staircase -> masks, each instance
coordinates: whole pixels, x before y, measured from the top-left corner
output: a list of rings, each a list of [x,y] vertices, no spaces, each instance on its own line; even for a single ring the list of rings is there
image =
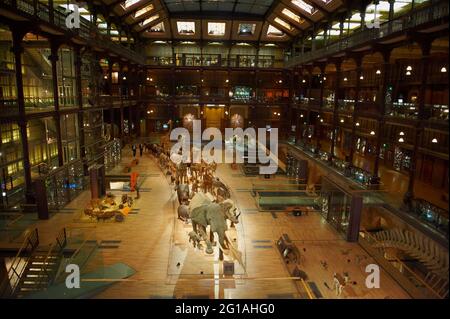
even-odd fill
[[[421,263],[428,271],[424,279],[427,284],[443,298],[447,298],[449,291],[449,253],[433,241],[424,236],[418,234],[404,229],[396,228],[377,232],[370,234],[378,241],[374,246],[378,248],[394,247],[404,252]]]
[[[49,286],[53,281],[63,256],[59,252],[54,252],[38,247],[33,253],[30,258],[21,277],[14,293],[16,298],[21,298],[30,293],[42,290]]]
[[[0,284],[0,298],[23,298],[28,294],[46,289],[54,281],[60,265],[63,259],[63,250],[67,243],[66,230],[62,229],[58,235],[55,242],[49,246],[39,246],[39,238],[37,229],[27,232],[23,243],[16,256],[11,263],[6,277]]]

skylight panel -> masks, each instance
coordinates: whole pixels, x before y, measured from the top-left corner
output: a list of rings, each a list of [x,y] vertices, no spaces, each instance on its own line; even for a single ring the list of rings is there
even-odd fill
[[[126,10],[133,6],[134,5],[141,1],[142,0],[127,0],[122,3],[122,7]]]
[[[149,31],[153,33],[161,33],[165,32],[165,27],[163,22],[160,23],[155,25],[156,26],[151,27]]]
[[[312,15],[315,13],[316,9],[312,6],[304,1],[300,0],[292,0],[291,3],[295,5],[304,11],[311,15]]]
[[[224,23],[208,22],[208,35],[213,36],[224,36],[225,34],[225,32],[226,24]]]
[[[284,32],[271,25],[269,25],[267,33],[267,36],[276,37],[280,37],[284,36]]]
[[[177,24],[178,33],[181,35],[194,35],[195,33],[195,22],[188,22],[178,21]]]
[[[290,10],[286,8],[282,10],[282,14],[284,14],[286,16],[299,23],[301,23],[304,21],[300,18],[301,17]]]
[[[158,19],[159,19],[160,16],[157,14],[155,15],[154,15],[144,20],[141,24],[141,26],[144,26]]]
[[[239,24],[239,29],[238,34],[241,36],[249,36],[254,34],[256,29],[256,24],[250,24],[243,23]]]
[[[292,30],[293,29],[291,25],[285,21],[277,17],[277,18],[274,19],[274,21],[285,28],[289,30]]]
[[[153,4],[150,4],[145,7],[135,12],[137,13],[134,14],[134,18],[137,18],[150,11],[154,9],[154,8]]]

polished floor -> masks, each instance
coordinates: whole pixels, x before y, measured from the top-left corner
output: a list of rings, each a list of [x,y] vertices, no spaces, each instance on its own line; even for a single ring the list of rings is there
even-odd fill
[[[347,242],[315,212],[310,212],[307,216],[295,217],[285,212],[259,212],[250,191],[253,183],[282,183],[282,176],[269,180],[244,177],[240,170],[234,170],[227,164],[219,165],[217,173],[232,190],[232,196],[243,213],[236,228],[236,244],[243,255],[243,265],[236,267],[236,276],[223,278],[217,252],[213,255],[207,255],[193,248],[188,242],[188,233],[192,228],[176,218],[177,201],[175,193],[152,156],[145,154],[133,170],[140,173],[141,197],[135,203],[135,214],[128,215],[123,223],[91,221],[83,217],[83,209],[90,197],[90,192],[85,192],[69,205],[64,212],[55,214],[50,220],[37,222],[42,243],[50,243],[59,229],[66,226],[70,236],[100,241],[114,241],[116,246],[106,249],[99,249],[87,265],[86,271],[120,262],[127,264],[136,270],[136,274],[124,281],[114,283],[93,297],[96,298],[306,298],[305,292],[291,279],[274,242],[284,233],[289,235],[301,252],[301,268],[308,276],[308,281],[316,284],[316,294],[328,298],[409,298],[408,294],[382,269],[380,289],[368,289],[365,285],[365,266],[374,262],[358,244]],[[338,297],[333,288],[333,274],[338,273],[342,275],[347,272],[351,283]],[[123,171],[123,166],[131,162],[130,152],[126,147],[122,164],[113,171],[118,172]]]

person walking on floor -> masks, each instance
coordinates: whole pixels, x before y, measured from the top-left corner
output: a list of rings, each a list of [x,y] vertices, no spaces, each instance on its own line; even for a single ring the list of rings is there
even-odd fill
[[[143,155],[143,152],[144,148],[143,144],[139,144],[140,157],[144,156]]]
[[[134,145],[133,143],[132,148],[133,157],[136,157],[136,153],[137,149],[135,143]]]

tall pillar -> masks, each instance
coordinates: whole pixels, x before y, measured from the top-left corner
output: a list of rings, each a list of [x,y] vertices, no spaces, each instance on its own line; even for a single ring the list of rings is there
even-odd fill
[[[58,55],[59,43],[55,41],[51,40],[51,54],[49,58],[51,62],[52,78],[52,85],[54,102],[55,112],[54,118],[56,135],[57,139],[58,159],[58,164],[60,167],[64,165],[63,153],[62,140],[61,129],[60,114],[58,82],[57,63],[58,59],[59,59]]]
[[[382,53],[383,57],[382,76],[382,80],[381,89],[378,96],[378,110],[379,114],[378,123],[378,132],[376,144],[375,156],[374,167],[372,176],[371,180],[371,184],[380,184],[380,179],[378,175],[379,167],[381,145],[382,143],[383,133],[382,135],[384,125],[386,108],[386,96],[389,67],[389,62],[390,58],[391,50],[387,50]]]
[[[356,137],[356,121],[358,112],[359,104],[359,97],[361,81],[360,76],[361,78],[362,72],[362,56],[358,56],[354,59],[356,63],[356,79],[355,96],[355,100],[353,112],[353,119],[351,137],[351,141],[349,159],[349,166],[353,166],[354,155],[355,151]]]
[[[319,105],[319,109],[322,110],[323,108],[324,85],[323,81],[325,70],[326,64],[322,64],[318,67],[320,67],[320,71],[319,82],[320,86]],[[320,132],[321,128],[320,121],[317,125],[316,140],[316,153],[318,154],[319,151],[321,147],[320,138]]]
[[[330,156],[329,161],[331,162],[334,156],[334,152],[336,140],[336,134],[338,118],[338,104],[340,87],[340,83],[341,71],[342,61],[337,59],[334,63],[336,67],[336,79],[334,97],[334,107],[333,116],[332,131],[332,135],[330,151]]]
[[[421,43],[422,54],[421,63],[421,83],[419,93],[419,111],[417,124],[415,128],[415,139],[413,151],[411,161],[411,165],[409,173],[408,189],[404,196],[404,203],[408,209],[411,209],[412,200],[414,197],[414,185],[416,172],[416,168],[418,156],[418,150],[421,143],[423,130],[423,120],[425,120],[425,108],[426,90],[428,81],[427,77],[429,68],[429,64],[431,47],[432,39],[429,39]]]
[[[25,108],[25,104],[23,88],[22,63],[22,55],[23,51],[22,40],[27,31],[21,30],[13,30],[12,34],[13,40],[12,50],[14,54],[17,97],[17,101],[19,117],[18,124],[20,133],[23,159],[23,169],[25,189],[25,198],[27,203],[31,203],[34,202],[34,194],[31,175],[31,166],[29,158],[29,146],[27,132],[27,122]]]
[[[81,51],[79,46],[74,46],[75,60],[75,76],[76,94],[78,109],[77,118],[78,116],[78,138],[80,153],[80,157],[83,163],[83,167],[84,175],[87,176],[88,172],[87,168],[86,159],[85,139],[84,130],[83,104],[81,71],[82,63]]]
[[[114,109],[112,97],[113,86],[112,83],[113,63],[112,58],[108,59],[108,72],[107,77],[108,85],[107,83],[108,88],[108,92],[111,98],[110,108],[109,109],[111,132],[110,131],[111,136],[111,140],[115,138],[114,125]]]

